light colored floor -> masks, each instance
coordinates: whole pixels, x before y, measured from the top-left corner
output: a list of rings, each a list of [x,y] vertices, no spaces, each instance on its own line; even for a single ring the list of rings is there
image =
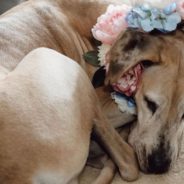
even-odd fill
[[[136,181],[135,182],[131,182],[131,184],[182,184],[184,183],[184,150],[181,154],[177,164],[175,166],[170,172],[170,173],[162,175],[147,175],[140,173],[139,179]],[[89,167],[86,167],[80,179],[80,184],[89,184],[96,179],[99,173],[99,171],[100,170]],[[116,174],[112,184],[130,184],[129,182],[126,182],[122,180],[119,176],[119,174]]]

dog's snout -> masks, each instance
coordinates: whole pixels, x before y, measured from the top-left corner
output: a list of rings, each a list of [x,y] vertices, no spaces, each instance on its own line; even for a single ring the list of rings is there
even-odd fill
[[[148,161],[147,172],[156,174],[160,174],[164,173],[168,171],[170,167],[171,161],[169,148],[168,144],[166,147],[162,141],[159,146],[158,145],[157,149],[153,150],[153,152],[149,155],[148,156]]]
[[[149,173],[160,174],[167,172],[169,169],[171,161],[168,157],[163,158],[163,157],[157,154],[153,154],[149,156],[148,159],[148,166],[147,170]]]

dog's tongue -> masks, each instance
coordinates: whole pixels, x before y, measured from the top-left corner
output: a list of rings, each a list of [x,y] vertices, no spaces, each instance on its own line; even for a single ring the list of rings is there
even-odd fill
[[[141,74],[142,74],[142,69],[141,64],[139,64],[135,66],[125,73],[117,82],[112,85],[115,91],[122,93],[128,96],[130,96],[134,95],[137,89]]]

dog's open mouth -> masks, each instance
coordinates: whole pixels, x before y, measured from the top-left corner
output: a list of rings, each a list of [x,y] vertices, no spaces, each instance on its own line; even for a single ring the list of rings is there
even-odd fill
[[[141,65],[142,64],[138,64],[132,68],[125,73],[117,82],[112,84],[113,87],[115,91],[122,93],[128,96],[131,96],[135,94],[137,90],[137,89],[140,79],[143,69]]]

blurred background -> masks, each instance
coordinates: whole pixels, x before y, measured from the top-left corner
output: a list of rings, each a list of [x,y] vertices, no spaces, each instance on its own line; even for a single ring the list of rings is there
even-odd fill
[[[25,0],[0,0],[0,14],[4,13],[6,11],[12,7],[24,1],[27,1]]]

